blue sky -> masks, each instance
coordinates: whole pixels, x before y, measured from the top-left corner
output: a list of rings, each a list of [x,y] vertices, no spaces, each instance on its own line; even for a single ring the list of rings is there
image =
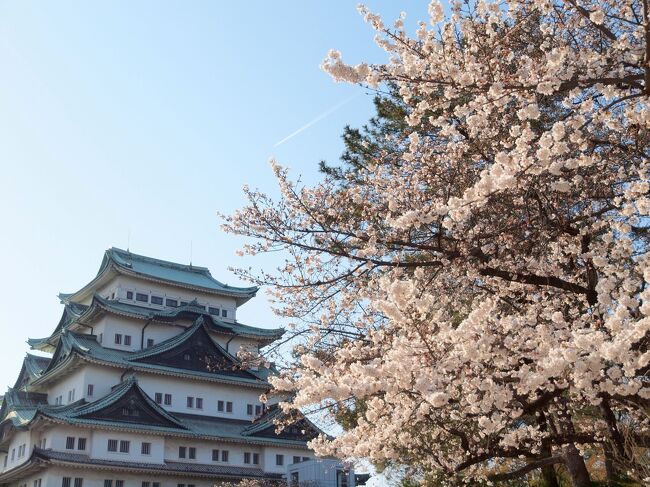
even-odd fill
[[[382,61],[386,58],[373,42],[373,33],[356,12],[356,1],[315,2],[117,1],[113,2],[1,0],[0,5],[0,205],[2,232],[0,240],[0,327],[0,390],[14,382],[27,347],[25,339],[49,335],[62,313],[56,293],[75,291],[95,275],[106,247],[128,245],[135,252],[181,262],[192,262],[209,267],[217,278],[231,284],[240,284],[226,269],[231,265],[248,264],[233,255],[241,241],[220,231],[216,211],[230,212],[244,203],[241,188],[244,183],[275,193],[275,183],[267,162],[272,155],[308,181],[316,180],[318,160],[335,161],[342,149],[340,137],[344,124],[361,125],[372,113],[371,95],[358,87],[334,83],[318,66],[329,48],[338,48],[349,62]],[[241,322],[270,327],[278,325],[262,293],[239,312]],[[394,20],[402,8],[415,18],[426,13],[426,3],[384,1],[368,2],[368,6]],[[329,110],[329,115],[282,144],[277,143]]]

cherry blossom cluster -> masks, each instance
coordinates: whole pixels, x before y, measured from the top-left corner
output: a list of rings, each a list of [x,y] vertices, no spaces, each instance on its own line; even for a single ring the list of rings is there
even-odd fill
[[[390,59],[384,65],[346,64],[338,51],[330,51],[322,66],[334,79],[378,89],[392,85],[408,110],[405,131],[367,166],[350,170],[344,183],[328,176],[312,188],[293,183],[284,167],[271,162],[283,197],[278,201],[246,187],[250,204],[226,219],[225,229],[254,239],[242,253],[284,251],[288,260],[274,272],[246,276],[271,287],[278,313],[301,320],[296,329],[298,363],[272,381],[277,392],[290,393],[285,409],[323,410],[359,409],[354,425],[335,438],[322,437],[312,443],[320,454],[412,465],[420,471],[450,479],[508,479],[563,464],[575,485],[588,485],[590,475],[581,455],[588,449],[626,468],[626,474],[643,482],[626,437],[650,445],[650,259],[648,255],[650,198],[650,24],[647,0],[510,0],[503,2],[453,2],[447,14],[438,1],[430,2],[428,22],[421,22],[414,38],[404,30],[404,15],[391,26],[362,6],[359,10]]]

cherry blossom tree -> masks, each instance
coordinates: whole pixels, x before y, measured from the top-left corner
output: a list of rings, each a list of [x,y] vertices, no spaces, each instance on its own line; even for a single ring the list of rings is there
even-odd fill
[[[421,22],[414,38],[406,34],[403,17],[388,27],[379,16],[359,7],[389,58],[385,65],[345,64],[338,51],[330,51],[322,66],[335,80],[394,91],[405,122],[382,134],[385,141],[367,145],[365,155],[339,171],[327,170],[321,183],[308,188],[291,181],[286,169],[272,163],[283,196],[278,202],[258,191],[245,189],[250,204],[226,218],[225,229],[253,239],[243,253],[285,251],[287,262],[273,273],[240,272],[261,284],[270,284],[279,314],[299,319],[295,333],[299,361],[272,382],[277,392],[290,393],[285,409],[341,411],[363,405],[341,436],[312,441],[319,454],[404,464],[442,481],[503,481],[541,473],[548,485],[557,485],[556,472],[566,472],[574,486],[590,486],[591,474],[584,459],[595,452],[603,457],[611,483],[624,476],[646,483],[650,421],[650,306],[648,240],[650,129],[650,16],[648,0],[509,0],[501,2],[455,1],[447,16],[438,1],[430,3],[428,22]]]

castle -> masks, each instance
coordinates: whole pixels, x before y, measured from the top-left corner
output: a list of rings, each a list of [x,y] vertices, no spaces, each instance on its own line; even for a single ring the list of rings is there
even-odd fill
[[[323,485],[353,485],[353,475],[335,462],[315,460],[306,443],[321,432],[303,416],[278,433],[275,423],[283,414],[277,405],[264,405],[258,398],[270,388],[268,380],[275,368],[243,364],[237,353],[243,350],[253,353],[279,339],[285,330],[260,328],[241,324],[237,319],[238,308],[256,295],[257,287],[231,287],[214,279],[207,268],[164,261],[113,248],[106,251],[97,275],[76,293],[60,294],[64,312],[50,337],[27,340],[32,349],[48,355],[27,354],[15,385],[6,392],[0,411],[0,484],[21,487],[208,487],[220,482],[247,479],[300,481],[299,472],[312,471],[310,481],[320,477]],[[311,470],[303,468],[304,462],[313,462]]]

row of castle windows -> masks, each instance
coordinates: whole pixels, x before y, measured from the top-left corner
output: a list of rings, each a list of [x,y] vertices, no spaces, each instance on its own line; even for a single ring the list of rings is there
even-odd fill
[[[141,481],[141,487],[160,487],[160,482]],[[104,479],[104,487],[113,487],[113,479]],[[115,480],[115,487],[124,487],[124,480]],[[195,484],[188,484],[187,487],[195,487]]]
[[[133,301],[137,303],[149,303],[157,306],[161,306],[173,308],[188,305],[190,302],[176,298],[163,297],[153,294],[131,290],[126,290],[126,300]],[[199,306],[204,308],[209,314],[226,318],[228,317],[228,310],[214,306],[212,306],[205,304],[199,304]],[[111,299],[115,299],[115,293],[110,294]]]
[[[19,445],[18,450],[17,449],[18,454],[16,458],[16,448],[13,448],[11,454],[11,462],[12,462],[25,456],[26,450],[26,444]],[[4,466],[6,469],[9,455],[6,455],[4,459]]]
[[[75,448],[75,442],[77,446],[77,450],[81,450],[82,451],[86,449],[87,439],[83,437],[76,438],[74,437],[68,436],[66,439],[66,449],[70,450],[74,450]]]

